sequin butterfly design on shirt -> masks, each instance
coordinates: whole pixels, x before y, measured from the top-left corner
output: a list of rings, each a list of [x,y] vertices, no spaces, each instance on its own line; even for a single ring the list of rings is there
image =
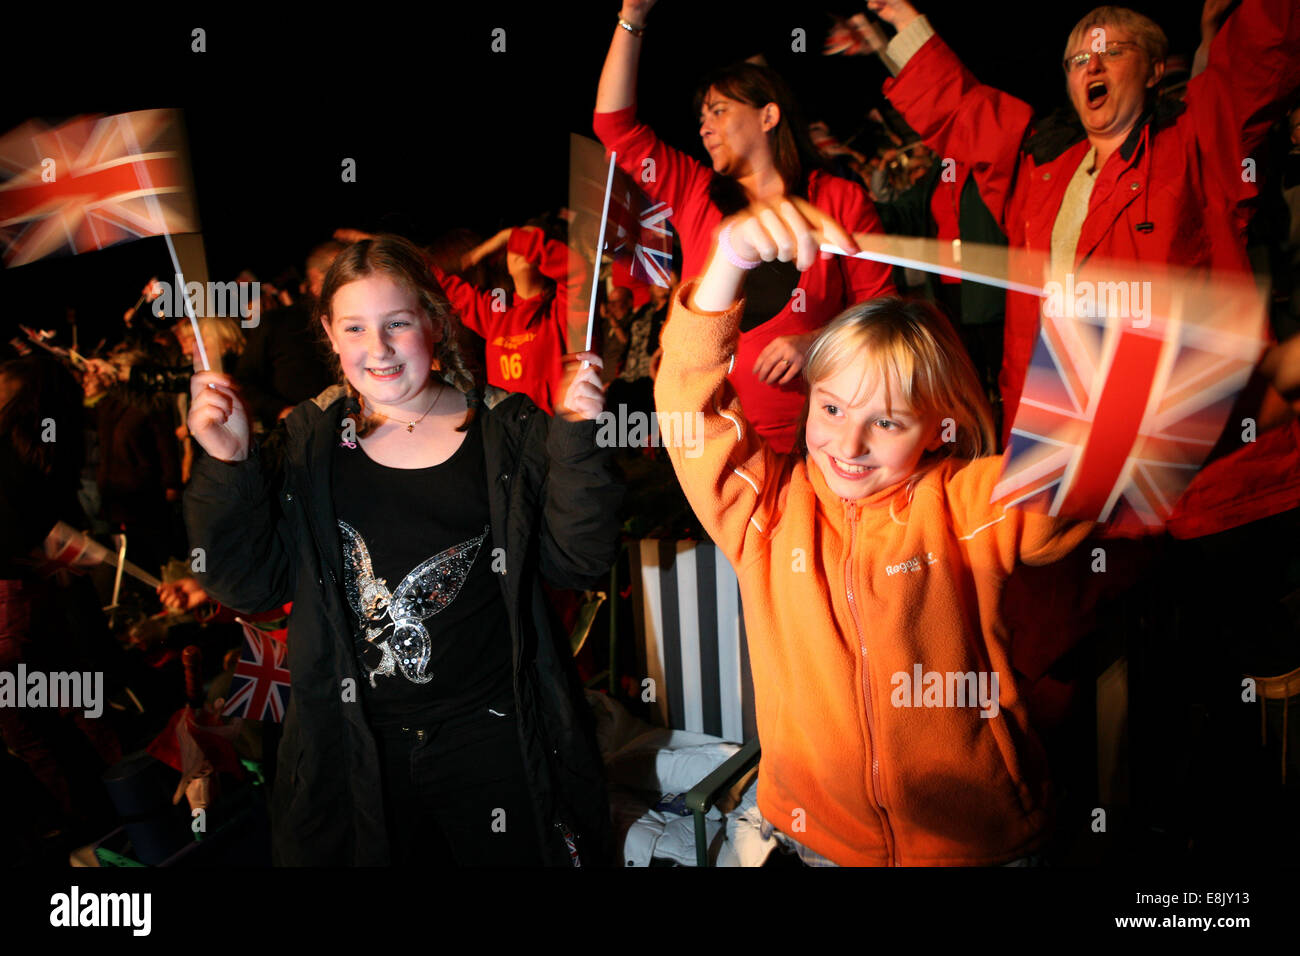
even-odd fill
[[[406,575],[395,591],[390,593],[385,580],[376,577],[368,548],[360,534],[343,521],[338,521],[343,538],[346,589],[349,602],[361,623],[365,641],[380,648],[382,656],[379,665],[373,669],[363,660],[373,688],[377,676],[392,676],[399,674],[415,684],[426,684],[434,675],[425,672],[431,656],[431,639],[422,621],[447,608],[459,594],[480,548],[490,531],[488,526],[478,537],[451,547],[427,559]]]

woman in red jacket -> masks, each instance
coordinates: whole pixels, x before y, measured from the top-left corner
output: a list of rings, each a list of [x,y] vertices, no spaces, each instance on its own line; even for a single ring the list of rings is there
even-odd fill
[[[1011,248],[1049,253],[1056,266],[1086,277],[1092,261],[1117,260],[1248,271],[1244,234],[1257,192],[1251,157],[1271,123],[1300,85],[1300,7],[1292,0],[1244,0],[1214,36],[1210,21],[1222,13],[1222,3],[1207,4],[1202,30],[1208,49],[1206,69],[1189,82],[1184,102],[1156,103],[1152,93],[1163,74],[1168,40],[1151,19],[1121,7],[1099,7],[1080,20],[1067,40],[1063,59],[1064,77],[1077,123],[1036,122],[1027,103],[979,82],[911,4],[903,0],[870,0],[870,8],[898,30],[887,51],[899,74],[884,84],[884,94],[929,147],[971,169],[983,200],[1005,231]],[[1210,465],[1189,490],[1168,529],[1177,538],[1195,537],[1231,528],[1300,506],[1300,422],[1266,432]],[[1004,441],[1012,426],[1038,329],[1039,303],[1034,297],[1012,292],[1007,298],[1004,358],[1000,382],[1004,407]],[[1267,408],[1281,410],[1281,399],[1272,393]]]
[[[703,272],[716,230],[723,218],[755,202],[790,194],[801,196],[855,232],[882,232],[880,221],[866,190],[823,170],[784,83],[770,69],[744,63],[718,71],[705,80],[696,96],[702,142],[710,157],[711,167],[663,143],[636,115],[636,77],[646,18],[655,0],[625,0],[600,79],[594,121],[596,135],[650,196],[672,206],[671,221],[682,242],[684,282]],[[767,262],[752,277],[735,361],[730,377],[756,430],[781,452],[793,447],[805,391],[800,374],[806,349],[822,326],[849,304],[895,292],[889,268],[876,262],[838,258],[817,262],[802,276],[787,263]]]

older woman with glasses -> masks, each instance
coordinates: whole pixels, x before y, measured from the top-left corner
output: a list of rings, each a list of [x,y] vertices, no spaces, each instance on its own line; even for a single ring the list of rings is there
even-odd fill
[[[1244,235],[1257,189],[1251,156],[1300,84],[1300,5],[1294,0],[1244,0],[1212,38],[1204,71],[1190,79],[1184,102],[1159,100],[1154,93],[1164,71],[1168,44],[1163,30],[1146,16],[1122,7],[1100,6],[1083,17],[1069,35],[1063,51],[1064,80],[1074,114],[1068,122],[1035,122],[1029,104],[980,83],[907,0],[870,0],[869,7],[898,30],[886,51],[899,73],[884,84],[885,95],[931,148],[971,170],[985,203],[1006,232],[1011,247],[1050,253],[1054,267],[1078,273],[1093,258],[1248,271]],[[1229,473],[1231,481],[1208,481],[1185,496],[1169,527],[1175,537],[1200,537],[1300,506],[1300,425],[1293,421],[1239,447],[1205,471]],[[1005,410],[1004,441],[1013,422],[1038,329],[1038,301],[1031,296],[1008,293],[1001,388]],[[1222,16],[1222,0],[1210,0],[1205,9],[1206,22]]]

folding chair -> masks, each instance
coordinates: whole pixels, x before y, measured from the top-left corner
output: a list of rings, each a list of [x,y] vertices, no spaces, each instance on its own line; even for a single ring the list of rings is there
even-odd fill
[[[697,865],[708,866],[705,816],[721,796],[757,763],[759,754],[750,671],[738,582],[734,571],[712,542],[643,540],[630,545],[638,664],[650,682],[652,722],[674,729],[708,734],[746,745],[687,793],[686,804],[694,816]]]

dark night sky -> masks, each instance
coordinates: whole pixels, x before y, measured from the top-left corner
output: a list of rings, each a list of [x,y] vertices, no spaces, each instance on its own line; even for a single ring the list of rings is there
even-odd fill
[[[73,115],[162,107],[184,108],[211,278],[231,278],[244,267],[270,279],[341,225],[392,229],[423,241],[457,225],[486,233],[566,203],[569,132],[589,134],[597,79],[618,11],[618,1],[557,4],[428,4],[423,11],[394,13],[348,3],[354,15],[327,14],[315,20],[222,7],[216,12],[60,25],[46,13],[29,24],[12,22],[6,53],[8,95],[0,108],[0,130],[36,116],[52,122]],[[711,68],[760,52],[789,79],[809,119],[824,118],[843,139],[860,130],[865,113],[879,102],[884,70],[874,57],[822,57],[820,51],[831,11],[848,14],[865,8],[852,0],[758,4],[663,0],[650,19],[640,78],[641,115],[668,141],[703,157],[690,107],[695,82]],[[76,257],[54,259],[0,272],[0,313],[4,343],[18,322],[62,330],[65,308],[77,308],[83,345],[115,332],[148,276],[170,274],[165,244],[156,237]],[[1046,110],[1065,102],[1059,59],[1068,30],[1092,3],[941,3],[917,4],[979,77]],[[1157,19],[1170,35],[1172,51],[1191,53],[1198,41],[1199,3],[1164,1],[1132,5]],[[190,52],[190,30],[197,25],[207,30],[207,53]],[[357,183],[340,182],[341,158],[357,159]],[[806,29],[809,53],[791,53],[791,30]],[[489,50],[494,27],[506,29],[506,53]]]

